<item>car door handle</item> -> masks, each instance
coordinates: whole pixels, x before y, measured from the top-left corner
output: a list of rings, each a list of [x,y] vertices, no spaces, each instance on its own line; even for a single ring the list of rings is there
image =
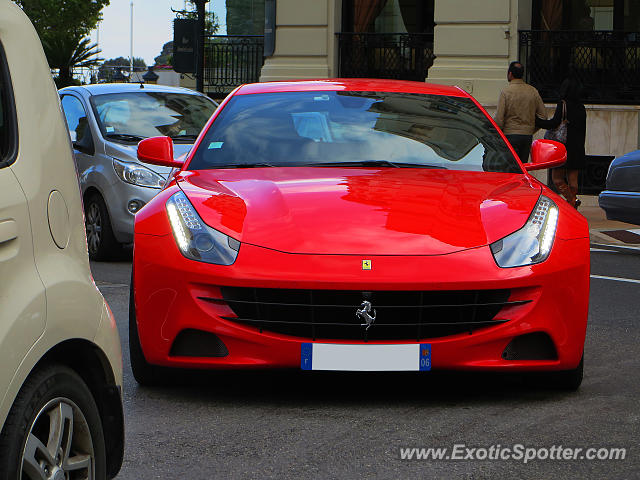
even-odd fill
[[[18,236],[18,232],[17,223],[13,220],[4,220],[0,222],[0,244],[16,239]]]

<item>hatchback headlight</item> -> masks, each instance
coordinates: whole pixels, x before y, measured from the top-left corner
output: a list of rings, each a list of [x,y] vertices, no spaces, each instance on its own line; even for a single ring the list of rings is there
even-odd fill
[[[230,265],[235,262],[240,246],[240,242],[210,227],[204,223],[184,193],[178,192],[170,197],[166,204],[166,208],[173,234],[179,249],[184,256],[193,260],[220,265]]]
[[[491,250],[498,266],[505,268],[530,265],[542,262],[547,259],[551,251],[555,236],[558,217],[558,207],[552,200],[545,196],[540,196],[539,200],[525,225],[515,232],[491,244]]]
[[[113,166],[115,171],[119,178],[128,183],[139,186],[160,189],[165,185],[165,178],[151,170],[139,164],[131,162],[123,162],[113,158]]]

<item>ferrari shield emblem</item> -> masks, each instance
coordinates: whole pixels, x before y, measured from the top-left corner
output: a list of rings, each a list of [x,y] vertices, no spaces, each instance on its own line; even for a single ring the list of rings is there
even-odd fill
[[[371,270],[372,268],[372,261],[370,260],[362,260],[362,270]]]

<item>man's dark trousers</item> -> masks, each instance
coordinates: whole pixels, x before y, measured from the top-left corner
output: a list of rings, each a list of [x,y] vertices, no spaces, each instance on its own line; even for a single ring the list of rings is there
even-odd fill
[[[522,162],[524,163],[528,162],[533,137],[532,135],[514,134],[510,134],[506,136],[516,152]]]

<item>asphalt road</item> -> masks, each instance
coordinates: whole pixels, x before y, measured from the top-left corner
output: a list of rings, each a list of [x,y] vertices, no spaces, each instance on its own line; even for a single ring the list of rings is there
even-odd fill
[[[591,284],[590,311],[585,353],[585,379],[578,393],[561,393],[533,387],[517,378],[492,375],[430,374],[323,374],[303,372],[204,374],[184,377],[177,386],[160,388],[139,387],[131,375],[128,354],[128,286],[131,265],[129,252],[120,262],[92,264],[95,280],[111,306],[119,327],[124,353],[124,396],[127,441],[124,464],[118,479],[309,478],[569,478],[640,478],[640,283],[593,278]],[[583,448],[626,447],[626,460],[534,460],[527,463],[514,460],[400,460],[401,447],[447,447],[451,450],[457,444],[478,448],[523,446],[549,449],[554,446]],[[592,275],[640,280],[640,256],[596,251],[592,253]]]

